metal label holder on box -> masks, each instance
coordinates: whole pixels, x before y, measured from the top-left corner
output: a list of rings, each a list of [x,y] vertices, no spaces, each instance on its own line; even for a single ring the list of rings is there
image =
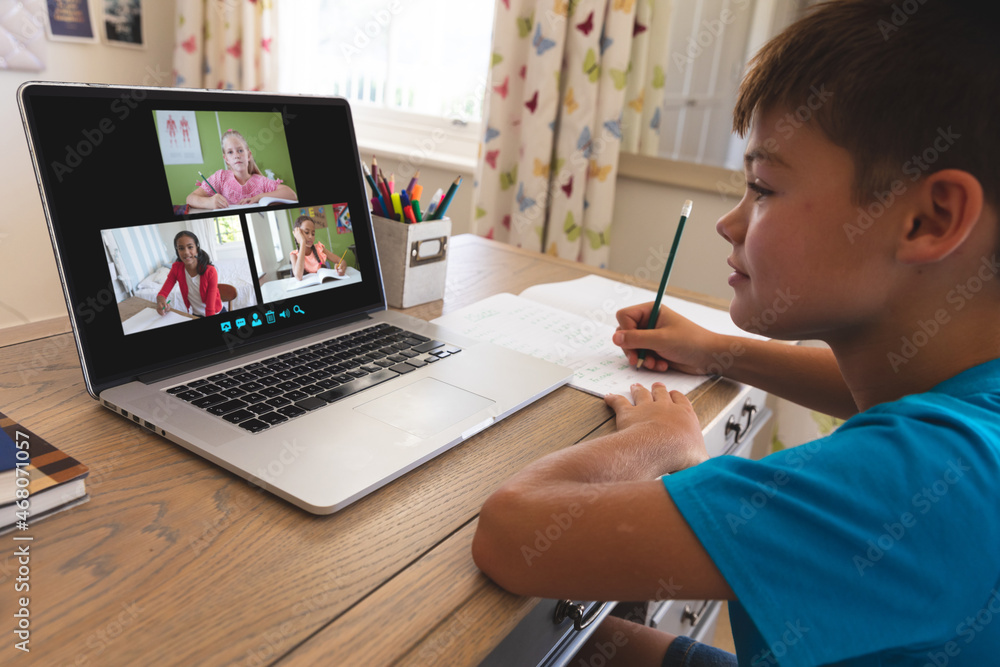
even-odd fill
[[[396,308],[407,308],[443,298],[445,289],[447,261],[447,246],[451,231],[451,219],[447,218],[413,224],[406,224],[379,216],[372,215],[374,229],[386,298],[389,306]]]

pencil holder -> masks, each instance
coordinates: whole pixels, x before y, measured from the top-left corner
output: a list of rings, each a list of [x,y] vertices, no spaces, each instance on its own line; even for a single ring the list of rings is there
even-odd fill
[[[452,227],[450,218],[411,224],[372,215],[373,223],[383,282],[388,305],[395,308],[407,308],[443,298],[445,289],[447,257],[447,246]]]

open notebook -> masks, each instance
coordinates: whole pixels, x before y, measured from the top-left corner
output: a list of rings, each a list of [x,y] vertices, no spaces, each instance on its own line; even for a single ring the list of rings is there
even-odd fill
[[[631,384],[661,381],[670,389],[689,392],[706,380],[708,376],[695,376],[677,372],[658,373],[629,366],[621,349],[610,340],[617,327],[616,312],[623,307],[654,300],[656,292],[593,275],[575,280],[533,286],[516,295],[506,293],[498,294],[438,318],[433,322],[480,340],[496,344],[574,369],[570,385],[599,397],[611,392],[629,395]],[[662,304],[703,327],[718,333],[765,339],[738,329],[727,312],[664,295]]]

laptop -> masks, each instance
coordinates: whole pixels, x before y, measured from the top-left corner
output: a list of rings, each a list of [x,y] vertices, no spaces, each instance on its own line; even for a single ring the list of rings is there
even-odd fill
[[[341,509],[569,381],[571,370],[487,343],[474,341],[432,324],[388,310],[350,107],[344,99],[256,93],[30,82],[19,88],[19,103],[88,392],[106,408],[315,514],[328,514]],[[303,249],[316,269],[327,252],[325,280],[301,287],[293,260],[300,248],[293,227],[303,216],[315,239]]]

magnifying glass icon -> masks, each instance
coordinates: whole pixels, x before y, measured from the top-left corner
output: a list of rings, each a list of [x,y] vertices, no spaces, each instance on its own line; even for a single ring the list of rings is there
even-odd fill
[[[300,314],[305,314],[303,310],[297,305],[296,304],[293,308],[293,312]]]

